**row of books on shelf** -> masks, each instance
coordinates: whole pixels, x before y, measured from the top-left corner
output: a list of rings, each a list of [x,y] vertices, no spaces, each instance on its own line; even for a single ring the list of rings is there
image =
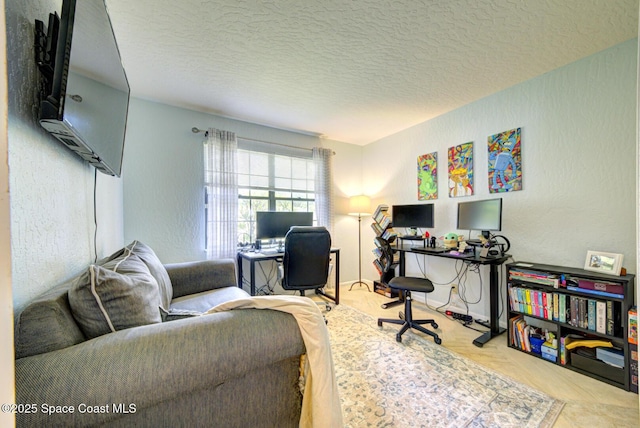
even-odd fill
[[[557,354],[557,342],[555,338],[556,333],[546,328],[529,324],[522,315],[518,315],[509,320],[510,337],[512,346],[523,351],[536,354],[555,362]]]
[[[608,335],[615,336],[620,333],[621,325],[621,307],[620,302],[610,301],[605,301],[555,292],[549,292],[514,286],[510,286],[508,290],[511,310],[528,315],[532,315],[547,320],[551,320]]]
[[[383,258],[379,258],[372,261],[373,264],[377,271],[378,271],[379,275],[383,275],[384,273],[384,265],[385,261]],[[398,256],[394,255],[394,260],[391,264],[397,264],[398,262],[397,257]]]
[[[529,353],[536,354],[549,361],[563,365],[572,365],[601,375],[605,375],[598,372],[598,368],[589,366],[588,360],[599,360],[618,369],[624,369],[624,351],[619,348],[615,348],[610,340],[606,339],[575,334],[570,334],[560,337],[559,342],[556,338],[557,331],[547,329],[529,324],[521,314],[511,318],[509,323],[511,346]],[[580,355],[572,363],[572,357],[576,353]],[[585,366],[581,366],[580,362],[584,362]],[[618,377],[623,373],[617,372]],[[616,381],[623,382],[621,378]]]
[[[381,258],[383,255],[383,250],[377,247],[372,248],[372,252],[377,258]],[[393,254],[393,263],[395,264],[399,263],[399,259],[400,259],[399,253],[395,252]]]
[[[399,293],[397,289],[393,289],[386,284],[383,283],[379,281],[374,281],[374,291],[379,294],[383,295],[386,297],[392,298],[399,297]]]
[[[620,283],[598,280],[594,280],[563,275],[548,274],[540,271],[529,271],[525,269],[513,268],[509,270],[509,279],[512,281],[521,281],[554,287],[555,288],[564,287],[568,290],[603,297],[624,299],[624,286]]]
[[[381,227],[378,223],[371,223],[372,228],[376,234],[376,236],[379,236],[388,241],[391,243],[397,236],[397,234],[393,228],[389,228],[385,229]]]
[[[376,259],[372,262],[377,271],[378,271],[379,275],[383,275],[384,271],[384,268],[381,261],[382,260]]]
[[[632,344],[638,344],[638,322],[637,309],[634,305],[628,312],[628,342]]]
[[[384,224],[383,228],[387,226],[388,226],[391,221],[391,217],[388,214],[389,205],[380,204],[376,209],[372,217],[373,217],[374,221],[381,225]]]
[[[630,388],[632,392],[638,393],[639,382],[638,373],[638,348],[637,344],[629,344],[630,354]]]
[[[382,250],[380,248],[376,247],[375,246],[372,250],[372,252],[375,256],[377,258],[381,258],[383,254]]]
[[[509,280],[519,280],[527,282],[551,286],[558,288],[560,283],[560,279],[557,275],[544,273],[539,271],[530,271],[525,269],[513,268],[509,270]]]
[[[391,217],[387,216],[388,215],[384,215],[374,219],[376,223],[381,229],[385,229],[391,225]]]

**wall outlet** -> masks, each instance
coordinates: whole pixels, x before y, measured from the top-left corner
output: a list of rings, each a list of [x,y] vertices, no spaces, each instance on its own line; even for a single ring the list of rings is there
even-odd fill
[[[459,294],[458,284],[452,284],[451,287],[451,293],[450,300],[448,306],[450,308],[456,309],[460,312],[461,310],[465,309],[466,306],[462,300]]]

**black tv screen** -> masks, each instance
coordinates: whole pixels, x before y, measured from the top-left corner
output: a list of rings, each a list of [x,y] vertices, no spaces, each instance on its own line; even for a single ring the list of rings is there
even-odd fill
[[[40,124],[59,140],[99,170],[109,175],[120,176],[121,172],[130,90],[104,0],[63,0],[61,15],[58,22],[57,15],[51,14],[48,31],[40,21],[36,21],[36,58],[43,77],[44,92],[40,108]]]
[[[494,198],[496,199],[481,200],[477,201],[461,202],[458,205],[457,228],[461,230],[472,230],[481,231],[486,238],[489,238],[489,231],[500,231],[502,222],[502,198]]]
[[[313,212],[283,212],[263,211],[261,212],[256,212],[256,239],[262,239],[283,238],[292,226],[313,226]]]
[[[430,203],[426,204],[400,205],[392,205],[392,223],[394,227],[410,227],[434,228],[434,205]]]

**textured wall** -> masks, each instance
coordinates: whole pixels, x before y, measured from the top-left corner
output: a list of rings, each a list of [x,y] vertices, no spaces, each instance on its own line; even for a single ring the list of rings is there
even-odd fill
[[[204,134],[193,134],[190,129],[195,126],[201,129],[212,127],[236,132],[238,136],[258,140],[309,148],[320,145],[334,149],[335,181],[341,184],[335,188],[338,210],[332,243],[342,249],[341,276],[345,281],[357,277],[357,221],[345,215],[344,201],[347,197],[360,192],[361,176],[361,147],[332,141],[321,141],[316,137],[299,134],[133,98],[130,108],[123,168],[124,194],[125,241],[139,239],[152,247],[163,262],[180,262],[205,258],[204,245],[203,154],[202,144]]]
[[[6,4],[8,80],[8,136],[9,182],[11,197],[11,238],[13,297],[15,309],[19,310],[30,300],[60,282],[74,275],[87,266],[94,259],[94,225],[93,202],[94,170],[40,127],[38,120],[38,107],[37,92],[39,75],[35,65],[33,43],[34,20],[39,19],[47,23],[49,12],[60,11],[61,2],[53,0],[32,0],[28,1],[12,1]],[[97,179],[97,217],[98,225],[97,248],[98,258],[108,254],[123,244],[122,197],[122,180],[98,173]]]
[[[523,190],[503,195],[503,233],[511,240],[513,258],[520,260],[579,267],[583,267],[587,249],[625,254],[624,266],[633,273],[636,268],[635,228],[636,224],[635,187],[637,38],[483,99],[364,147],[364,175],[372,193],[388,204],[416,202],[416,156],[438,151],[438,185],[439,197],[436,201],[435,233],[439,236],[456,229],[457,202],[489,197],[487,181],[487,136],[518,127],[522,127]],[[474,141],[475,197],[448,198],[446,152],[449,147],[470,141]],[[426,259],[427,270],[433,281],[445,283],[455,277],[453,261]],[[470,274],[468,299],[472,301],[479,296],[477,276]],[[444,301],[449,288],[441,285],[431,299]],[[471,309],[481,314],[488,314],[488,298]],[[420,274],[417,262],[424,266],[425,260],[411,260],[410,273]],[[488,277],[484,276],[484,296],[488,291]],[[375,277],[372,269],[368,269],[367,277]]]

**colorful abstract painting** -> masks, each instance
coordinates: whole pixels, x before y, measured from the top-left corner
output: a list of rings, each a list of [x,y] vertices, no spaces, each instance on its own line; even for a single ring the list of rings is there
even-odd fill
[[[488,137],[488,183],[490,193],[499,193],[517,191],[522,190],[521,149],[521,128],[518,128],[496,134]]]
[[[449,186],[449,197],[469,196],[474,194],[473,159],[473,142],[468,142],[448,149],[448,164]]]
[[[417,163],[418,200],[430,200],[437,199],[438,195],[437,180],[437,152],[418,156]]]

